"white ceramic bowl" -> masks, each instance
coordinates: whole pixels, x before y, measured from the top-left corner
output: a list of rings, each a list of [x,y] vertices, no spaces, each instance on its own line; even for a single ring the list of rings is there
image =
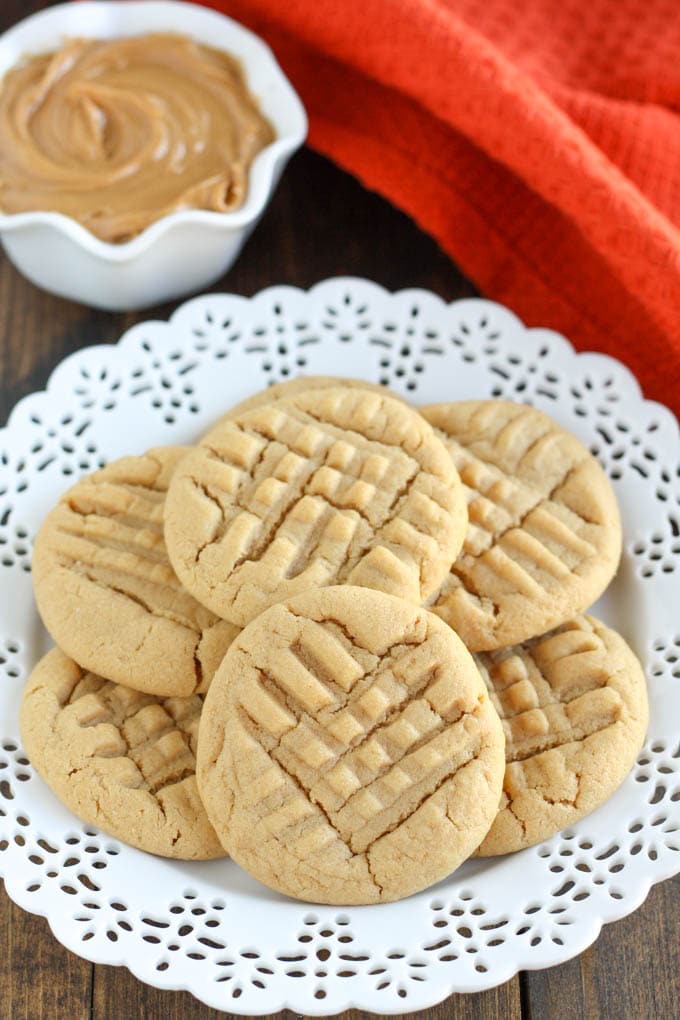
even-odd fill
[[[21,272],[38,286],[64,297],[109,310],[139,309],[198,290],[214,282],[231,266],[268,202],[289,158],[306,138],[307,122],[304,107],[267,46],[258,37],[227,17],[197,5],[166,0],[137,0],[133,2],[66,2],[30,16],[0,36],[0,76],[26,55],[57,49],[65,36],[115,38],[157,31],[176,31],[237,56],[243,65],[249,87],[275,129],[276,139],[256,156],[250,171],[248,194],[242,207],[230,214],[191,209],[162,217],[129,242],[115,245],[102,241],[70,217],[50,211],[0,215],[0,237],[10,259]]]

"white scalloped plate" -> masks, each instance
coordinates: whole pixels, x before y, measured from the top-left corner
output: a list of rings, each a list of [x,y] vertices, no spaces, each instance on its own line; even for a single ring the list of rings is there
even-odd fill
[[[680,464],[677,423],[667,408],[643,400],[634,377],[617,361],[595,354],[577,355],[563,337],[543,329],[526,329],[510,311],[482,299],[446,303],[421,289],[390,294],[373,284],[352,278],[325,281],[307,292],[277,286],[250,299],[212,294],[184,303],[169,321],[135,325],[116,346],[94,346],[71,355],[54,371],[47,390],[19,402],[0,440],[0,673],[0,865],[10,897],[23,907],[46,917],[59,941],[76,953],[95,962],[126,965],[139,979],[160,987],[186,989],[213,1008],[266,1015],[287,1007],[306,1014],[332,1014],[353,1006],[390,1015],[431,1006],[452,993],[489,989],[527,968],[543,968],[566,960],[592,944],[602,924],[629,914],[643,901],[651,885],[680,871],[680,626],[677,609],[680,566]],[[159,444],[191,441],[228,407],[266,383],[299,373],[352,375],[386,383],[416,403],[458,398],[504,396],[537,405],[573,431],[597,454],[614,483],[624,519],[624,556],[618,576],[595,610],[624,633],[646,666],[652,712],[649,738],[630,777],[605,805],[569,830],[536,847],[505,858],[470,861],[440,885],[399,903],[359,908],[310,907],[269,892],[228,861],[189,864],[153,859],[83,825],[58,802],[24,758],[18,739],[18,708],[22,683],[49,642],[35,611],[29,570],[31,540],[44,514],[70,482],[112,458]]]

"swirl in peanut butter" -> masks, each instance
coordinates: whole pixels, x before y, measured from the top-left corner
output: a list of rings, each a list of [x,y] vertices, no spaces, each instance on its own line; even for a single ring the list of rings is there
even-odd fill
[[[246,198],[249,167],[259,151],[274,139],[273,131],[247,88],[239,63],[232,57],[177,34],[152,34],[112,40],[68,40],[58,52],[31,57],[5,75],[0,91],[0,208],[3,212],[56,211],[74,218],[105,242],[126,242],[162,216],[187,208],[227,212],[238,208]]]

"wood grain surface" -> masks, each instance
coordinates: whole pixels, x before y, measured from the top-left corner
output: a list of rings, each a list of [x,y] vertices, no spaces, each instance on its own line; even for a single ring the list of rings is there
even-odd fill
[[[346,274],[370,277],[390,289],[414,285],[431,289],[447,300],[476,293],[474,288],[430,239],[406,217],[320,157],[306,150],[294,158],[264,219],[231,272],[213,288],[249,295],[268,285],[281,283],[307,287],[328,276]],[[424,1020],[669,1020],[680,1015],[680,878],[654,888],[643,906],[633,915],[605,928],[594,946],[574,960],[550,970],[522,974],[497,989],[479,995],[459,995],[416,1015]],[[0,1020],[214,1020],[236,1016],[206,1008],[186,993],[165,992],[141,984],[125,969],[88,964],[59,946],[44,920],[23,912],[9,901],[0,883]],[[69,353],[88,344],[114,342],[137,320],[168,317],[170,304],[138,314],[111,314],[88,309],[43,293],[21,278],[2,254],[0,258],[0,422],[20,397],[44,386],[53,367]],[[0,6],[0,32],[45,3],[5,0]],[[341,1015],[346,1020],[361,1020],[369,1014],[354,1010]]]

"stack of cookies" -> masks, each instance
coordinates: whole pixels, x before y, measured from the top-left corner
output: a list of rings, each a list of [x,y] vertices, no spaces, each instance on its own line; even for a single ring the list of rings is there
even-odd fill
[[[47,516],[36,542],[33,571],[38,608],[57,646],[33,670],[23,697],[22,732],[27,753],[52,790],[82,818],[142,850],[186,860],[228,855],[266,886],[301,899],[338,905],[399,900],[445,877],[471,855],[507,854],[545,839],[601,804],[626,776],[644,739],[647,722],[646,684],[640,665],[622,637],[596,619],[581,615],[612,579],[620,557],[621,529],[614,493],[596,461],[577,440],[536,409],[495,399],[441,404],[417,409],[367,383],[316,377],[279,384],[234,408],[193,448],[168,447],[118,461],[76,483]]]

